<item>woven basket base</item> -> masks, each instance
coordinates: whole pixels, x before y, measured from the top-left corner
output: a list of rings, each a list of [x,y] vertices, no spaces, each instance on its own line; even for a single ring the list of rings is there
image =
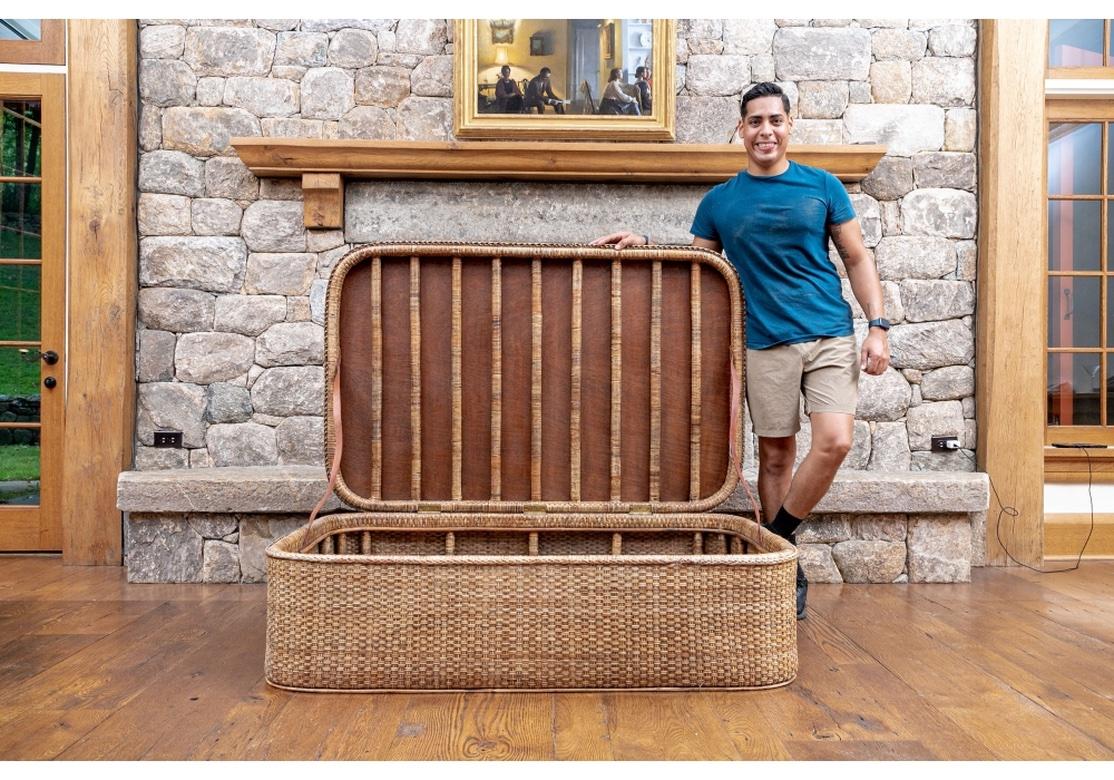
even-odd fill
[[[756,689],[788,684],[796,676],[795,548],[744,518],[716,515],[621,516],[577,515],[454,517],[444,515],[350,514],[328,517],[308,539],[298,530],[268,548],[268,617],[266,679],[277,688],[316,691],[467,690]],[[347,552],[364,543],[365,534],[388,544],[381,554]],[[609,541],[615,554],[574,554],[579,549],[601,550],[601,540]],[[751,553],[703,552],[711,538],[713,551],[745,546]],[[623,538],[638,540],[634,554],[623,553]],[[457,536],[473,554],[455,555]],[[652,554],[654,538],[660,537],[665,553]],[[689,554],[678,554],[681,539],[689,540]],[[499,554],[520,545],[528,554]],[[701,554],[691,554],[698,537]],[[414,548],[431,554],[404,554]]]

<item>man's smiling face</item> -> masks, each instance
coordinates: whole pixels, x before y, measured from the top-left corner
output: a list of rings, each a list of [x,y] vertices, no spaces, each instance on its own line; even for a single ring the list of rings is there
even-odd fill
[[[760,168],[769,168],[775,165],[784,157],[792,124],[792,120],[787,114],[780,96],[767,96],[749,100],[746,107],[746,116],[741,119],[738,128],[751,161]]]

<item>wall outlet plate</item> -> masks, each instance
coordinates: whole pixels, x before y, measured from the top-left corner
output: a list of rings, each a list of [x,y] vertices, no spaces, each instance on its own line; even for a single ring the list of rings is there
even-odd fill
[[[158,430],[154,432],[154,447],[169,448],[182,448],[182,431]]]
[[[936,452],[943,452],[954,451],[960,449],[960,444],[958,436],[933,436],[931,439],[931,451]]]

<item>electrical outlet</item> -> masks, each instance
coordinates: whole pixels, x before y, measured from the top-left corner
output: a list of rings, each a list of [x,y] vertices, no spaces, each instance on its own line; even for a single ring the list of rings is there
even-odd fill
[[[958,436],[933,436],[931,439],[931,451],[936,452],[946,452],[960,449],[960,444]]]
[[[167,448],[182,448],[182,431],[158,430],[154,432],[154,447]]]

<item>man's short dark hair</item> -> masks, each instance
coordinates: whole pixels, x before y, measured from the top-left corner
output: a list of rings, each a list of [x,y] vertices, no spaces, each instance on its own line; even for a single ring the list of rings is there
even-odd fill
[[[640,66],[636,68],[635,77],[638,78],[644,76],[646,70],[646,66]]]
[[[539,71],[539,75],[544,77],[550,74],[551,74],[551,69],[547,67],[544,67]]]
[[[742,117],[746,117],[746,107],[748,102],[755,99],[771,96],[780,96],[786,115],[790,114],[790,102],[788,97],[784,92],[777,84],[770,82],[763,82],[755,85],[744,94],[741,100],[740,107],[740,113]]]

